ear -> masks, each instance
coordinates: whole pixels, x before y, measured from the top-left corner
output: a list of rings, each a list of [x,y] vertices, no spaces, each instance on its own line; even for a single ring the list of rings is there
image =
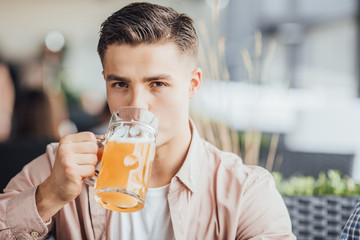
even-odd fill
[[[202,72],[200,68],[195,68],[197,69],[193,70],[191,79],[189,87],[189,96],[191,100],[196,95],[199,90],[201,86],[202,74]]]

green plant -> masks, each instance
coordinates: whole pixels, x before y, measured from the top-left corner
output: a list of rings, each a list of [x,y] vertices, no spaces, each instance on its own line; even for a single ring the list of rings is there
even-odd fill
[[[317,179],[313,177],[309,176],[300,176],[292,177],[286,180],[282,176],[279,172],[272,172],[273,176],[276,183],[277,188],[282,195],[289,196],[303,195],[314,196],[327,196],[331,195],[336,196],[360,196],[360,184],[353,181],[354,180],[347,176],[342,176],[340,172],[336,170],[329,170],[326,175],[323,171],[320,173]]]

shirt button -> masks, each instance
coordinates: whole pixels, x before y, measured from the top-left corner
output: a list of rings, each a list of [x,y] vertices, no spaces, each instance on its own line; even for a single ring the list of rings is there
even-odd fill
[[[39,237],[39,233],[35,231],[33,231],[32,233],[31,231],[31,236],[35,238],[38,238]]]

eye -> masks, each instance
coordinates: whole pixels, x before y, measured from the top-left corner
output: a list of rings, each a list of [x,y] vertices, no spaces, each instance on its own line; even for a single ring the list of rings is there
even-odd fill
[[[151,87],[162,87],[166,86],[166,84],[162,82],[151,82]]]
[[[112,84],[112,87],[115,88],[128,88],[128,84],[124,82],[116,82]]]

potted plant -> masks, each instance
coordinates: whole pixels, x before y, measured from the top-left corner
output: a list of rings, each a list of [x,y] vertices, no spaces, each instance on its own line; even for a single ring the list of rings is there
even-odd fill
[[[283,198],[288,208],[292,223],[294,233],[299,240],[325,239],[324,240],[338,239],[345,224],[352,212],[355,206],[357,201],[360,197],[360,185],[347,176],[342,176],[340,172],[335,170],[330,170],[326,173],[320,173],[317,179],[307,176],[296,176],[286,180],[282,178],[280,173],[274,172],[273,174],[277,187]]]

